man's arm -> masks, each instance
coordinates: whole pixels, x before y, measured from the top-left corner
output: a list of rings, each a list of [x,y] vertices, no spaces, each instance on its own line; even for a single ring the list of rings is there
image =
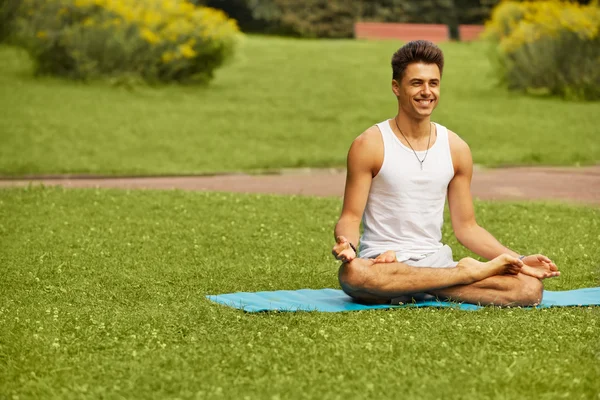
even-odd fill
[[[380,168],[383,161],[383,142],[378,128],[375,126],[370,128],[354,140],[350,148],[347,159],[347,173],[342,212],[334,230],[336,241],[333,251],[335,257],[347,263],[355,258],[356,254],[349,243],[356,247],[358,246],[360,225],[362,217],[366,204],[372,180]]]
[[[449,137],[452,156],[455,171],[455,175],[448,187],[448,199],[453,229],[459,242],[470,250],[484,258],[490,260],[504,253],[515,256],[519,254],[504,246],[488,232],[477,224],[475,217],[470,187],[473,169],[472,157],[468,145],[454,133],[449,130]],[[541,279],[560,276],[557,266],[547,257],[541,254],[525,256],[523,260],[525,266],[521,269],[522,273]]]
[[[457,135],[449,130],[449,140],[455,172],[455,175],[448,187],[448,201],[453,229],[458,241],[470,250],[482,257],[490,260],[504,253],[519,257],[519,254],[504,246],[476,222],[470,186],[472,177],[473,167],[471,152],[468,145]]]

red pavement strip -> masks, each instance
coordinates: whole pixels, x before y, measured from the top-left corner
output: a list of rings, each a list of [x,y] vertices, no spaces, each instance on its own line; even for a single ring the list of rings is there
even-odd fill
[[[449,41],[450,37],[449,26],[440,24],[422,24],[400,23],[358,22],[354,26],[354,34],[357,39],[391,39],[404,41],[408,41],[422,39],[432,41],[436,43]],[[477,40],[486,28],[482,25],[462,25],[458,25],[460,41],[467,41]]]
[[[295,170],[269,175],[247,175],[241,174],[206,176],[166,177],[134,177],[114,178],[66,177],[11,179],[0,179],[0,187],[23,186],[41,184],[50,186],[57,185],[69,188],[167,189],[276,194],[311,196],[343,196],[345,177],[345,170],[328,169],[330,170]],[[580,168],[524,167],[493,169],[475,169],[472,183],[473,197],[485,200],[554,200],[596,205],[600,205],[600,165]]]

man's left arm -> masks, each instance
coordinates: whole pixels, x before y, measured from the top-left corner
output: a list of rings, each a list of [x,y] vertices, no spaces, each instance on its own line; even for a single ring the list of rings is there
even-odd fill
[[[449,132],[449,139],[455,175],[448,187],[448,199],[453,229],[459,242],[472,251],[482,257],[490,260],[504,253],[514,256],[520,256],[516,252],[504,246],[476,222],[471,192],[470,190],[473,168],[472,156],[468,145],[453,132]],[[541,279],[559,276],[558,268],[547,256],[539,254],[526,256],[522,259],[525,265],[521,270],[522,273]]]
[[[492,235],[476,222],[471,192],[470,188],[473,170],[472,156],[468,144],[454,133],[449,132],[450,145],[455,174],[448,187],[448,200],[453,230],[459,242],[473,252],[486,259],[490,260],[504,253],[519,257],[518,253],[504,246]]]

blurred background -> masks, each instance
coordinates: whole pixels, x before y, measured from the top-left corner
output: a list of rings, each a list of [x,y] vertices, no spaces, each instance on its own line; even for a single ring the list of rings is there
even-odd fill
[[[9,176],[44,174],[94,174],[123,175],[198,174],[305,167],[343,167],[349,142],[369,126],[395,113],[395,101],[391,95],[391,54],[406,41],[421,38],[438,42],[446,56],[442,101],[433,118],[466,138],[474,149],[475,163],[487,166],[520,165],[580,165],[597,163],[600,152],[595,132],[600,113],[600,9],[597,1],[539,1],[531,2],[484,0],[376,0],[370,1],[278,0],[0,0],[0,111],[0,175]]]

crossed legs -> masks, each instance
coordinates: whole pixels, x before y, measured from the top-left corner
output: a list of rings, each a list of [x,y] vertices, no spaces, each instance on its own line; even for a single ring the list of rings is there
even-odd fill
[[[372,260],[364,259],[355,259],[349,263],[345,263],[340,267],[339,278],[342,289],[358,301],[366,303],[388,303],[393,299],[404,297],[408,298],[417,293],[427,293],[443,299],[450,299],[456,301],[483,305],[514,306],[527,306],[539,304],[542,297],[543,285],[540,279],[520,273],[522,263],[517,259],[508,255],[502,255],[484,264],[471,258],[462,259],[455,268],[439,268],[413,267],[399,262],[385,263],[376,263]]]

